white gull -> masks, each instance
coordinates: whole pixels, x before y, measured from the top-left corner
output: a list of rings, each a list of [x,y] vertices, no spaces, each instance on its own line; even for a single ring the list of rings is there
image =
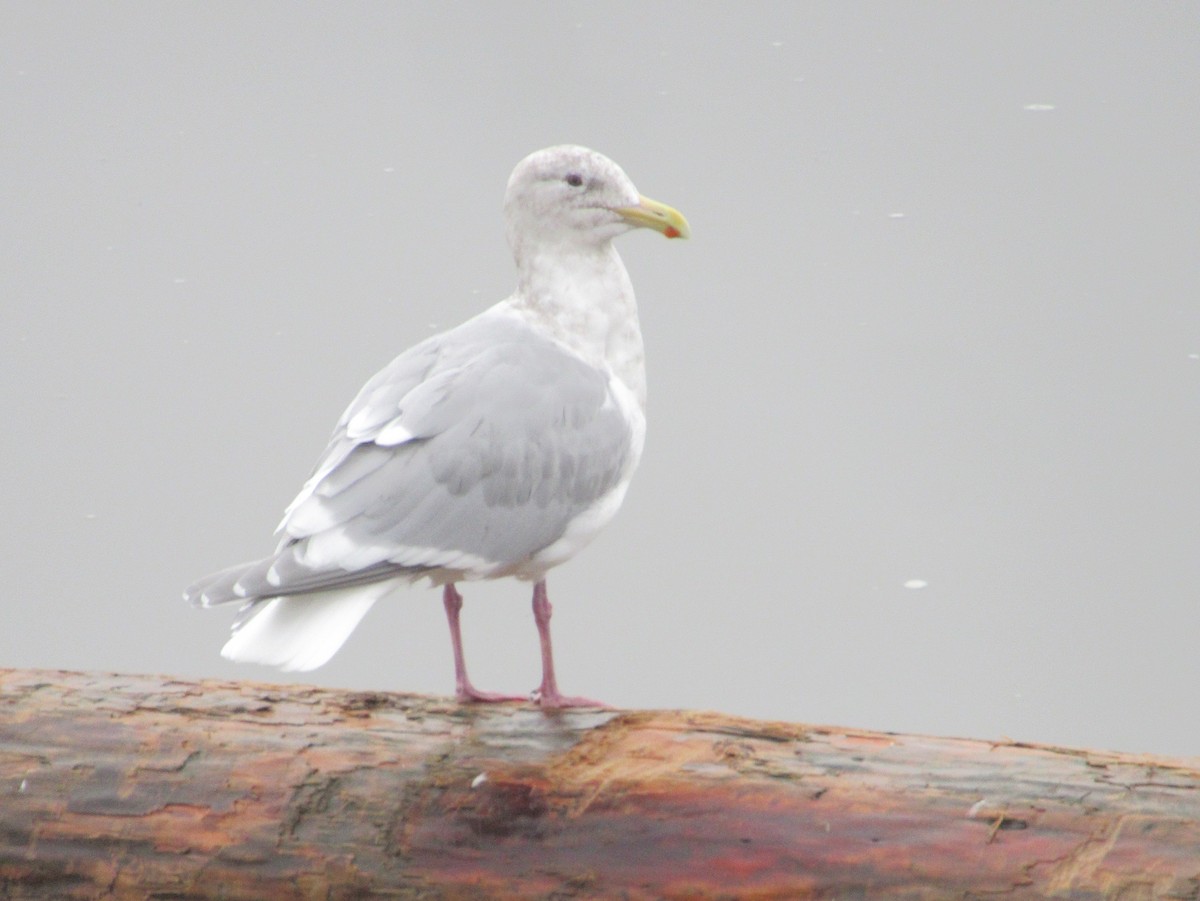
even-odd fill
[[[478,691],[468,679],[462,649],[458,582],[511,576],[533,582],[533,611],[540,638],[543,678],[533,698],[545,708],[596,704],[559,693],[550,638],[545,574],[587,545],[619,509],[643,450],[646,394],[643,347],[633,290],[612,239],[634,227],[649,227],[669,237],[688,237],[688,223],[678,211],[640,195],[621,168],[593,150],[562,145],[535,152],[519,163],[509,180],[504,207],[509,240],[518,270],[518,287],[510,297],[450,331],[431,337],[400,355],[366,384],[342,416],[316,470],[284,513],[275,554],[202,578],[184,594],[197,607],[242,602],[232,636],[221,651],[227,658],[307,671],[328,662],[377,600],[397,586],[424,578],[441,586],[453,645],[457,697],[463,701],[511,700],[510,696]]]

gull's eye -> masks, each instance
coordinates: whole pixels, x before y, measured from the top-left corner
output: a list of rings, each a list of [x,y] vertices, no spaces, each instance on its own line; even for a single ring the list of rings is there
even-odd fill
[[[578,173],[570,173],[564,178],[567,184],[573,187],[580,187],[583,183],[583,177]]]

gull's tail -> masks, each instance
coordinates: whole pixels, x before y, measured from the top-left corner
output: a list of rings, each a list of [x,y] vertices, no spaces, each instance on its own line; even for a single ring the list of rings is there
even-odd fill
[[[395,586],[394,580],[327,591],[254,600],[243,607],[234,626],[233,634],[220,653],[228,659],[280,667],[284,670],[312,670],[326,663],[343,644],[374,603]]]

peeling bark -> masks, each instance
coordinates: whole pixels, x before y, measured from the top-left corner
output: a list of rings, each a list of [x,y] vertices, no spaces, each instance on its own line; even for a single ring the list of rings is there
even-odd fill
[[[1029,745],[926,737],[746,720],[706,713],[585,711],[550,713],[519,704],[471,706],[416,696],[134,676],[0,670],[0,899],[41,899],[669,898],[678,899],[907,898],[1200,898],[1200,760],[1174,760]]]

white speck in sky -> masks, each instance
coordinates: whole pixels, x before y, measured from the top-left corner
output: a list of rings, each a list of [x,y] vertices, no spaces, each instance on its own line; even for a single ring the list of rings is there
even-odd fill
[[[83,516],[87,520],[93,520],[97,519],[97,513],[88,513]]]
[[[903,583],[903,587],[910,589],[923,589],[928,586],[928,582],[921,579],[909,579]]]
[[[1192,353],[1188,355],[1188,359],[1200,360],[1200,353]]]
[[[1052,111],[1056,109],[1056,106],[1052,104],[1038,103],[1025,104],[1023,109],[1027,111],[1036,111],[1041,112]]]
[[[390,166],[386,166],[388,167],[384,167],[383,171],[386,173],[392,173],[396,171],[394,167]]]
[[[186,283],[186,278],[177,276],[173,278],[173,284],[182,284]]]
[[[772,41],[771,46],[777,48],[783,46],[783,42],[781,41]]]
[[[906,214],[902,212],[893,212],[888,214],[888,218],[893,219],[901,219],[906,218]]]

